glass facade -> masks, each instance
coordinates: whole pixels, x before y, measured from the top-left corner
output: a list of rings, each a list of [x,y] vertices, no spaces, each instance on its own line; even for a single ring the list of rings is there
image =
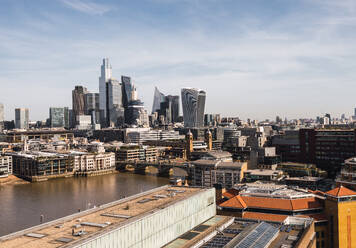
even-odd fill
[[[204,113],[205,107],[206,95],[205,91],[197,89],[191,88],[183,88],[181,92],[182,98],[184,125],[186,127],[202,127],[204,124]]]

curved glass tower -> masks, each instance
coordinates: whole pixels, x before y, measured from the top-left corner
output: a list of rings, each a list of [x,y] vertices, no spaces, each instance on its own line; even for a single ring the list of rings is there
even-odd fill
[[[184,125],[186,127],[192,128],[195,127],[203,127],[204,123],[204,113],[206,97],[206,92],[200,89],[192,88],[184,88],[181,90],[182,102],[183,111]]]

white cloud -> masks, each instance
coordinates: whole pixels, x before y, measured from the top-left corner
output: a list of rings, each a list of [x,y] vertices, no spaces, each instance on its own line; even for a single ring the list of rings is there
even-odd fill
[[[68,7],[81,12],[92,15],[100,15],[104,14],[109,11],[110,11],[111,8],[109,6],[88,1],[82,0],[59,0],[63,3]]]

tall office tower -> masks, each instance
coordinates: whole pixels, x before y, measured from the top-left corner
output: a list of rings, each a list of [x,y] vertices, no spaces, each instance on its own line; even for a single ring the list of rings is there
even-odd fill
[[[130,102],[128,106],[125,110],[125,123],[132,126],[148,127],[149,122],[148,121],[148,116],[147,112],[144,108],[144,103],[139,100],[135,100]]]
[[[119,81],[114,79],[111,79],[107,82],[106,87],[106,108],[107,114],[106,112],[107,124],[108,126],[113,127],[121,125],[124,121],[124,109],[122,103],[123,99],[122,98],[122,85]]]
[[[165,97],[164,96],[164,101],[160,103],[160,108],[158,111],[159,115],[164,116],[167,124],[172,123],[178,122],[179,114],[179,96],[175,96],[169,95]]]
[[[122,76],[121,78],[122,84],[122,99],[123,107],[126,109],[128,106],[131,100],[134,100],[132,99],[133,93],[133,88],[134,88],[131,82],[131,78],[126,76]]]
[[[89,93],[85,94],[85,113],[86,115],[90,115],[92,119],[92,123],[93,125],[98,124],[100,124],[100,110],[99,93]]]
[[[56,107],[50,107],[49,112],[49,123],[51,128],[65,127],[66,125],[65,111],[68,115],[68,108]],[[67,109],[67,111],[64,110]],[[68,117],[67,119],[69,119]]]
[[[82,86],[75,86],[75,88],[72,92],[72,107],[74,119],[76,120],[78,115],[85,115],[85,109],[86,111],[85,102],[85,95],[88,93],[86,88]]]
[[[0,104],[0,132],[2,132],[4,128],[4,106],[1,102]]]
[[[16,108],[15,111],[15,128],[20,129],[28,129],[29,127],[29,110],[26,108]]]
[[[160,104],[165,101],[165,95],[159,91],[157,87],[155,87],[154,97],[153,102],[152,113],[157,112],[159,112],[160,108]]]
[[[103,60],[103,64],[101,66],[101,75],[99,78],[99,102],[100,100],[99,107],[102,117],[101,115],[102,122],[106,120],[106,84],[108,81],[108,80],[112,78],[112,68],[109,62],[109,60],[108,58],[104,58]]]
[[[186,127],[202,127],[204,124],[204,113],[206,97],[206,92],[202,90],[194,88],[184,88],[181,90],[182,100],[183,111],[184,125]]]

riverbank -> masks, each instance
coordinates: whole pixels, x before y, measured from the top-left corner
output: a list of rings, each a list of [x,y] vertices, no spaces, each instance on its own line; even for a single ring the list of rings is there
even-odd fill
[[[0,186],[7,185],[15,185],[23,184],[27,184],[31,183],[27,181],[17,177],[13,175],[9,175],[8,177],[4,178],[0,178]]]

